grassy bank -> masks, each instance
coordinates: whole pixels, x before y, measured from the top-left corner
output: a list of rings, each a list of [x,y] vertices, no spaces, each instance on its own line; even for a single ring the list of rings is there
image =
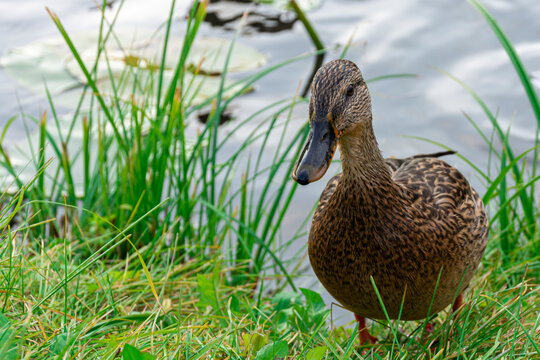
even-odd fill
[[[99,358],[108,359],[119,358],[127,343],[160,359],[243,358],[273,359],[268,353],[274,344],[277,354],[287,354],[287,358],[326,359],[359,358],[354,329],[341,327],[330,329],[328,308],[317,294],[309,290],[271,294],[273,278],[265,278],[260,290],[254,290],[251,284],[231,285],[230,270],[218,253],[204,261],[175,259],[173,251],[163,250],[157,253],[164,259],[150,264],[147,275],[136,253],[124,259],[113,259],[96,263],[60,289],[55,288],[64,281],[65,250],[69,258],[68,272],[74,272],[75,264],[86,259],[77,257],[77,245],[65,246],[60,242],[39,252],[15,250],[11,262],[9,292],[2,295],[3,324],[9,319],[11,326],[4,333],[4,359],[12,348],[24,359],[72,358],[87,359]],[[532,265],[525,274],[525,264],[516,264],[508,271],[499,271],[501,263],[486,261],[466,296],[466,306],[457,322],[445,311],[434,320],[435,332],[428,337],[422,335],[422,321],[396,324],[375,323],[373,332],[381,341],[373,348],[366,347],[366,357],[386,359],[390,354],[403,359],[423,357],[456,358],[459,352],[462,358],[473,359],[513,358],[532,359],[538,354],[532,342],[538,327],[538,290],[532,280]],[[428,346],[437,340],[440,345],[432,356]],[[510,286],[508,276],[520,278]],[[36,306],[36,302],[46,298],[42,305]]]
[[[435,331],[425,335],[423,322],[375,322],[372,332],[381,342],[358,349],[354,326],[332,326],[329,307],[315,291],[296,288],[295,279],[298,260],[284,261],[290,242],[306,236],[302,224],[296,237],[280,242],[279,232],[297,187],[290,179],[291,168],[307,135],[306,126],[296,130],[290,120],[294,106],[307,100],[293,94],[274,104],[261,104],[261,110],[241,120],[226,134],[217,129],[222,115],[234,99],[247,91],[257,80],[286,64],[266,68],[232,84],[226,82],[228,65],[235,43],[231,42],[215,93],[202,102],[193,101],[200,88],[193,76],[203,76],[200,66],[189,66],[188,59],[205,13],[205,3],[194,6],[186,23],[184,42],[170,77],[164,67],[174,12],[165,23],[163,47],[155,69],[145,76],[136,65],[128,69],[125,77],[113,77],[109,62],[85,63],[61,21],[52,11],[51,16],[87,80],[78,106],[62,136],[51,132],[65,126],[56,114],[54,98],[50,96],[51,113],[34,118],[39,134],[32,163],[37,173],[30,181],[21,178],[10,160],[9,149],[0,146],[0,162],[13,177],[14,191],[2,195],[0,261],[0,359],[314,359],[530,359],[539,358],[540,304],[540,249],[538,177],[538,147],[517,155],[510,142],[509,129],[502,129],[490,107],[460,79],[456,79],[479,103],[494,128],[488,134],[469,119],[489,145],[490,168],[476,169],[488,189],[482,196],[490,211],[491,236],[484,260],[465,297],[465,305],[458,317],[445,311],[433,319]],[[537,95],[517,54],[500,28],[480,4],[472,1],[496,33],[521,79],[536,119],[536,145],[540,140],[540,109]],[[115,41],[114,22],[103,17],[96,54],[107,58],[105,42]],[[202,108],[209,111],[208,120],[196,131],[189,131],[189,123]],[[111,74],[111,92],[104,94],[97,76],[104,71]],[[246,128],[254,128],[240,145],[231,144],[235,134]],[[74,181],[77,161],[82,164],[82,181]],[[44,156],[46,146],[54,150],[56,160],[51,161]],[[72,137],[72,129],[82,125],[82,140]],[[68,144],[81,141],[80,150],[70,154]],[[269,163],[262,160],[270,147],[276,154]],[[130,97],[122,97],[124,87],[131,87]]]

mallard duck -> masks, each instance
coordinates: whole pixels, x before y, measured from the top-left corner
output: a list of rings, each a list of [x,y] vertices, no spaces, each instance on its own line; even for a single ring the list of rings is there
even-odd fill
[[[309,107],[310,132],[307,143],[293,171],[292,178],[303,186],[319,179],[326,173],[338,143],[343,171],[331,179],[322,193],[312,221],[308,244],[310,262],[317,277],[332,296],[347,309],[354,313],[359,324],[360,344],[377,341],[366,328],[365,318],[387,319],[374,289],[373,280],[390,319],[419,320],[439,312],[452,303],[455,310],[461,305],[461,294],[468,285],[482,257],[487,242],[488,222],[485,207],[477,193],[460,172],[438,157],[451,152],[426,155],[419,155],[404,159],[383,159],[373,131],[370,94],[360,71],[353,62],[346,60],[334,60],[320,68],[313,79]]]

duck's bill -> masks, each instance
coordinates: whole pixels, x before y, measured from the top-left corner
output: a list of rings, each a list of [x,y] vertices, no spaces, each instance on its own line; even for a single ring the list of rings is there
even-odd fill
[[[338,144],[339,139],[338,132],[329,121],[324,120],[322,121],[312,121],[311,128],[307,142],[293,171],[292,178],[300,184],[303,185],[316,181],[324,175],[330,164]]]

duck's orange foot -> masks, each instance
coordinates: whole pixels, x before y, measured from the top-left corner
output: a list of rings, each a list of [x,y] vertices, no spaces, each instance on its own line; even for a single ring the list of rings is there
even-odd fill
[[[365,328],[359,331],[359,336],[360,344],[363,345],[367,343],[371,344],[375,344],[377,342],[377,338],[371,335],[367,329]]]
[[[355,317],[358,323],[358,338],[359,336],[360,345],[363,345],[367,343],[371,344],[375,344],[377,342],[377,338],[371,335],[368,330],[366,326],[366,322],[364,317],[355,314]]]

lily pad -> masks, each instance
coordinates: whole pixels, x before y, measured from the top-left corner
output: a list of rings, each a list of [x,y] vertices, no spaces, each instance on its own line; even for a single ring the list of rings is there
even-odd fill
[[[21,84],[37,94],[44,94],[44,82],[46,81],[48,87],[52,93],[59,93],[71,88],[77,84],[76,80],[67,72],[62,61],[68,54],[68,50],[61,38],[49,38],[36,42],[32,43],[26,46],[9,50],[4,56],[0,58],[0,65],[8,75],[14,78]]]
[[[194,66],[201,64],[201,71],[206,74],[220,74],[224,69],[227,58],[227,53],[231,45],[230,41],[219,38],[204,37],[196,41],[196,45],[192,48],[187,61]],[[228,65],[228,72],[235,72],[255,69],[262,66],[266,63],[266,58],[261,53],[254,49],[236,42],[234,45]]]
[[[152,71],[158,70],[161,62],[161,53],[163,46],[163,40],[151,33],[132,30],[132,32],[123,31],[116,34],[115,41],[109,40],[106,44],[104,51],[113,75],[123,72],[127,66]],[[196,39],[190,51],[187,61],[188,67],[199,68],[201,73],[208,74],[220,75],[224,69],[229,49],[232,45],[231,40],[213,37],[202,37]],[[261,53],[254,49],[236,42],[230,57],[227,72],[234,72],[252,70],[266,64],[266,58]],[[97,36],[89,37],[85,34],[74,36],[73,41],[76,45],[82,59],[88,67],[96,61]],[[177,37],[170,37],[165,62],[165,71],[172,71],[176,67],[182,48],[182,39]],[[87,81],[74,57],[69,57],[65,65],[69,72],[83,83]],[[97,79],[103,79],[109,76],[106,60],[103,55],[99,61]]]
[[[124,29],[109,38],[98,60],[97,55],[98,34],[93,33],[81,33],[70,36],[86,68],[92,69],[97,60],[97,70],[94,78],[100,91],[109,96],[112,89],[112,81],[117,82],[122,78],[125,91],[120,91],[120,96],[128,96],[134,81],[141,83],[157,75],[160,63],[163,39],[149,30]],[[88,82],[80,67],[62,38],[57,37],[38,40],[22,47],[10,50],[0,60],[0,64],[8,74],[35,93],[45,95],[45,84],[59,105],[74,106],[80,91],[79,86]],[[202,37],[195,40],[187,61],[188,68],[198,68],[202,75],[220,75],[224,68],[229,49],[231,45],[231,40],[218,38]],[[234,72],[252,70],[265,64],[266,58],[260,52],[239,43],[235,43],[230,57],[227,72]],[[165,80],[170,79],[182,49],[182,38],[170,37],[165,64]],[[198,91],[193,97],[193,103],[200,103],[217,92],[220,84],[219,80],[210,80],[206,78],[195,79]],[[227,79],[225,87],[229,87],[233,82]],[[188,76],[185,80],[188,85],[193,79]],[[232,90],[224,96],[232,95]],[[58,94],[67,95],[56,98]]]

